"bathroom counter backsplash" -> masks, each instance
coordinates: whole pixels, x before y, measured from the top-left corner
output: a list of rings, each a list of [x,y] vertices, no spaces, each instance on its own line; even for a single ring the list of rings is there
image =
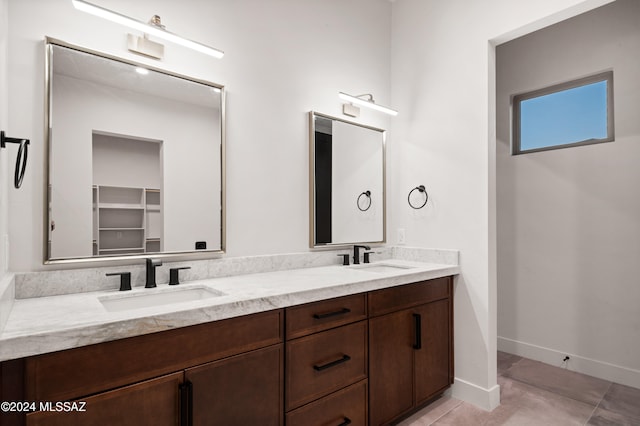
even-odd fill
[[[169,283],[169,269],[188,265],[191,269],[182,273],[186,282],[213,278],[335,265],[340,263],[339,255],[352,253],[347,249],[311,252],[241,257],[227,257],[216,259],[175,262],[167,262],[157,269],[157,283]],[[133,265],[19,273],[15,273],[15,298],[19,299],[110,290],[118,287],[117,277],[107,277],[106,273],[130,271],[132,287],[144,286],[145,276],[145,264],[141,260],[138,264]],[[458,264],[458,250],[415,248],[400,246],[390,246],[386,247],[372,247],[372,262],[393,259],[402,259],[428,263],[451,264]]]
[[[181,262],[191,267],[178,287],[168,286],[162,274],[158,274],[158,289],[145,289],[142,281],[135,281],[133,268],[100,268],[96,270],[43,272],[15,276],[15,300],[0,335],[0,361],[67,349],[207,322],[219,320],[424,280],[459,274],[458,252],[454,250],[436,250],[399,247],[378,249],[374,264],[383,265],[379,270],[361,268],[366,265],[347,267],[338,265],[337,251],[320,253],[268,256],[253,258],[203,261],[207,263],[225,263],[216,268],[209,265],[194,265],[198,262]],[[108,311],[101,300],[189,289],[197,291],[218,292],[217,296],[196,300]],[[115,270],[132,270],[133,291],[118,292],[118,280],[110,280],[108,288],[88,291],[94,284],[86,283]],[[37,282],[56,289],[66,280],[66,286],[81,285],[83,292],[49,295],[50,291],[31,292],[19,287],[26,285],[28,289],[38,287]],[[215,278],[207,274],[213,270],[220,272]],[[326,261],[330,261],[330,266],[319,264]],[[24,297],[28,293],[35,297]],[[51,273],[51,282],[47,277]]]

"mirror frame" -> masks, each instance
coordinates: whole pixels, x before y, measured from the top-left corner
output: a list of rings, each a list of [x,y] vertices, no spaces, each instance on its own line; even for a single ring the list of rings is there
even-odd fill
[[[44,40],[45,54],[45,109],[44,132],[44,187],[43,218],[43,264],[79,264],[77,263],[128,261],[144,259],[151,257],[156,258],[182,260],[186,258],[197,259],[211,258],[213,254],[224,254],[226,249],[226,115],[225,111],[226,99],[225,86],[204,80],[191,77],[149,65],[62,41],[51,37],[46,36]],[[50,153],[52,141],[51,135],[52,115],[52,79],[53,75],[52,58],[54,45],[97,56],[129,65],[142,67],[161,74],[217,88],[220,92],[220,135],[221,139],[220,148],[220,169],[221,173],[220,188],[221,205],[220,228],[220,248],[213,250],[169,251],[141,254],[50,259],[49,233],[50,213],[49,208],[50,196]]]
[[[347,247],[356,244],[386,244],[386,136],[386,130],[329,115],[312,110],[309,113],[309,244],[310,248],[329,248],[333,249],[341,247]],[[382,189],[383,193],[382,202],[382,240],[378,241],[360,241],[320,244],[316,244],[315,231],[316,226],[315,215],[316,207],[315,172],[315,117],[319,117],[337,121],[380,132],[382,139]]]

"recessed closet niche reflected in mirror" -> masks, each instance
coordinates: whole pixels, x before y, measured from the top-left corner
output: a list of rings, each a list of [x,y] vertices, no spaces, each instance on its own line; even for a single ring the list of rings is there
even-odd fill
[[[162,252],[163,241],[162,211],[160,199],[162,193],[161,158],[162,141],[147,140],[119,135],[109,135],[94,131],[92,147],[93,191],[93,255],[137,254]]]
[[[47,38],[48,114],[48,216],[46,220],[46,263],[170,254],[198,253],[203,251],[220,252],[224,250],[224,88],[219,85],[177,75],[74,46]]]
[[[385,131],[312,111],[310,115],[310,217],[310,246],[315,247],[361,243],[384,243],[385,236]]]

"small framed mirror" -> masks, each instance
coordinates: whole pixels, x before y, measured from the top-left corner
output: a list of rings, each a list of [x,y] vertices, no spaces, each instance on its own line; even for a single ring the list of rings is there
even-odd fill
[[[385,130],[360,124],[312,111],[309,113],[310,127],[310,247],[317,247],[366,243],[382,243],[386,242],[385,173]]]
[[[47,86],[47,207],[45,222],[45,263],[87,261],[224,251],[225,204],[224,199],[224,149],[225,95],[223,86],[169,72],[47,38],[46,42]]]

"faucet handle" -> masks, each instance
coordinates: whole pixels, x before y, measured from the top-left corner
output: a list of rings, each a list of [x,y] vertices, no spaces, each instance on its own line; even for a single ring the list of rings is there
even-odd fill
[[[119,275],[120,277],[120,286],[119,291],[128,291],[132,289],[131,286],[131,272],[119,272],[115,273],[106,273],[106,276],[115,276]]]
[[[370,255],[376,253],[369,251],[365,252],[364,251],[363,257],[364,255],[364,263],[370,263]]]
[[[179,270],[191,269],[191,267],[188,266],[186,267],[171,268],[170,271],[170,278],[169,285],[176,285],[180,284],[179,279]]]
[[[343,259],[342,261],[342,265],[348,266],[350,264],[349,261],[349,254],[339,254],[336,256],[344,258]]]

